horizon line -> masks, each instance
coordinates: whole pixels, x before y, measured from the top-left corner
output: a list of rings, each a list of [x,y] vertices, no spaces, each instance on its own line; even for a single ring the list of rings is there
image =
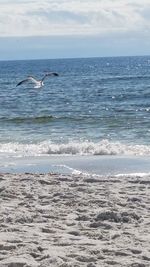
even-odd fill
[[[38,58],[24,59],[26,58],[18,59],[0,59],[0,62],[15,61],[32,61],[36,60],[34,61],[39,60],[37,61],[44,60],[66,60],[81,59],[90,59],[94,58],[92,59],[97,58],[114,58],[129,57],[150,57],[150,55],[145,54],[143,55],[116,55],[112,56],[114,55],[108,56],[89,56],[79,57],[81,56],[77,57],[64,57],[60,58],[62,57],[58,58]]]

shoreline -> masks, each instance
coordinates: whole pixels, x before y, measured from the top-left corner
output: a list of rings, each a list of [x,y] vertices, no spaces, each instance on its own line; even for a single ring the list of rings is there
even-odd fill
[[[121,179],[115,176],[89,177],[80,174],[76,175],[44,174],[0,174],[0,194],[1,198],[0,221],[0,267],[15,266],[44,267],[50,266],[57,267],[97,267],[101,266],[132,267],[148,267],[150,262],[150,251],[149,247],[150,235],[150,217],[149,213],[150,195],[150,176],[144,177],[126,175]]]
[[[150,174],[150,156],[126,156],[122,155],[118,156],[98,156],[64,155],[51,155],[29,156],[21,156],[13,154],[8,154],[0,153],[0,173],[27,173],[25,172],[32,173],[44,173],[42,174],[50,173],[63,174],[70,175],[75,173],[79,173],[83,174],[105,176],[115,175],[138,174],[136,173],[143,174]]]

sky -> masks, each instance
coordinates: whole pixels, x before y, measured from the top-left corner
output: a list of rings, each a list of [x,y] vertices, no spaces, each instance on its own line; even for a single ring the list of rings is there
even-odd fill
[[[150,0],[62,0],[0,0],[0,60],[29,59],[52,58],[96,57],[111,56],[150,55]]]

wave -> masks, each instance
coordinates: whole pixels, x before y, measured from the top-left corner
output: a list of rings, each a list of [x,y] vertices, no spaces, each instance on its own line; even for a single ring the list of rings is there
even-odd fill
[[[59,116],[45,115],[46,116],[29,117],[15,117],[11,118],[7,117],[0,117],[0,122],[5,123],[22,124],[27,123],[38,124],[47,123],[53,121],[57,121],[61,120],[68,121],[76,121],[87,120],[87,116],[77,116],[79,117],[71,116]]]
[[[105,80],[109,81],[122,80],[126,80],[124,81],[129,80],[139,79],[137,80],[144,79],[150,79],[150,76],[148,75],[118,75],[114,76],[109,76],[100,78],[101,81],[105,81]]]
[[[136,155],[141,156],[146,155],[150,155],[150,146],[144,145],[129,145],[123,144],[119,142],[114,143],[107,140],[103,140],[101,141],[96,143],[92,142],[86,142],[88,141],[82,142],[72,142],[60,144],[53,143],[46,141],[36,144],[30,144],[10,143],[0,144],[0,152],[3,153],[13,153],[21,155],[31,155],[35,156],[42,155],[93,155]]]
[[[13,123],[20,124],[25,122],[26,123],[43,123],[51,121],[53,119],[54,119],[56,118],[51,115],[47,116],[43,116],[31,117],[18,117],[10,118],[4,117],[0,118],[0,121],[3,122]]]

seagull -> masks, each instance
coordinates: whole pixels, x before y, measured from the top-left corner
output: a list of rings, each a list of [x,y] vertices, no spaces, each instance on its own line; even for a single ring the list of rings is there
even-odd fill
[[[42,88],[40,87],[44,86],[44,82],[43,82],[46,77],[51,76],[59,76],[59,74],[54,72],[48,72],[50,73],[46,73],[41,80],[38,80],[32,76],[29,76],[25,79],[19,82],[16,86],[16,87],[22,84],[29,82],[31,82],[35,84],[34,88]]]

